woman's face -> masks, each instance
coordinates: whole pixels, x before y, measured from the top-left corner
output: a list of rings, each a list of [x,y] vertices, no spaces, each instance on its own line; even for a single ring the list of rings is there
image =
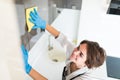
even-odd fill
[[[75,48],[72,53],[70,57],[70,60],[76,64],[77,68],[81,68],[85,66],[86,66],[85,62],[87,58],[87,44],[81,44],[79,48]]]

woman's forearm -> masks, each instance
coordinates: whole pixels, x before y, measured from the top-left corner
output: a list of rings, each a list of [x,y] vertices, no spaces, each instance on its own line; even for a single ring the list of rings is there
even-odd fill
[[[46,26],[46,30],[50,33],[55,37],[59,36],[60,32],[51,26],[47,24]]]
[[[29,74],[34,80],[49,80],[46,78],[35,70],[33,69],[32,68]]]

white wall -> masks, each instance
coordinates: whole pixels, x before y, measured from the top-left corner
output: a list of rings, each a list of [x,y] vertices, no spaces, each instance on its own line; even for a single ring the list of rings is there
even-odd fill
[[[20,43],[19,35],[18,26],[16,15],[15,6],[13,2],[13,0],[0,0],[0,11],[1,9],[0,18],[0,80],[25,80],[25,73],[23,67],[23,63],[21,54]]]
[[[91,0],[93,1],[87,0],[83,0],[82,2],[82,6],[79,25],[78,40],[79,43],[82,40],[86,39],[99,42],[99,43],[106,51],[107,55],[115,56],[116,57],[120,57],[120,49],[119,51],[120,40],[119,36],[120,32],[119,29],[120,31],[120,25],[119,27],[120,20],[120,16],[114,15],[106,14],[107,7],[106,6],[108,5],[106,1],[105,3],[105,0]]]

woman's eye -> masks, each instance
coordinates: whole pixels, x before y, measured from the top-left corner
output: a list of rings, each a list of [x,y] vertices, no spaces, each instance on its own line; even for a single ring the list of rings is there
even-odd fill
[[[80,54],[81,58],[83,55],[83,53],[81,51]]]

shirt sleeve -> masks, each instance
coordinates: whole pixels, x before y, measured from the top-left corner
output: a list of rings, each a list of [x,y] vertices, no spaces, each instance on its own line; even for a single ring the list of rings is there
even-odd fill
[[[56,39],[60,44],[66,51],[66,60],[68,60],[74,48],[74,45],[69,41],[68,40],[66,36],[62,33],[60,33],[58,37]]]

